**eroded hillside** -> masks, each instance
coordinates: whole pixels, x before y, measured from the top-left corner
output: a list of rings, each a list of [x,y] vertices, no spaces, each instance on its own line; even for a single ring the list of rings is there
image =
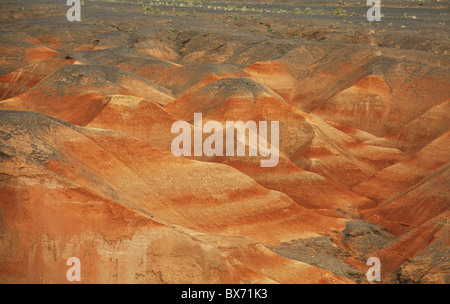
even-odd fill
[[[262,3],[157,1],[83,1],[81,22],[67,22],[67,6],[40,1],[2,1],[0,42],[0,283],[65,283],[68,257],[79,257],[83,266],[82,280],[88,283],[364,283],[368,257],[379,257],[382,263],[382,283],[449,283],[450,141],[450,71],[448,19],[449,4],[434,1],[424,2],[391,1],[383,7],[383,21],[369,24],[364,14],[368,8],[361,2],[272,1]],[[271,167],[260,167],[261,156],[174,156],[171,151],[173,122],[184,120],[194,132],[194,113],[202,113],[203,121],[279,121],[278,165]]]

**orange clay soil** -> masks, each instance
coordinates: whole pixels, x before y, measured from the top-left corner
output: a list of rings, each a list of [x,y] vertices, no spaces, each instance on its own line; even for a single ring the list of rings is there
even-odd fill
[[[383,283],[448,283],[449,255],[450,169],[450,110],[449,45],[442,2],[426,2],[425,7],[401,0],[391,1],[381,23],[366,24],[365,9],[352,0],[343,4],[323,5],[309,0],[262,3],[249,0],[247,9],[234,10],[237,1],[229,0],[227,11],[205,6],[194,13],[186,6],[168,6],[162,2],[150,9],[130,3],[121,3],[120,9],[111,9],[118,4],[92,0],[83,9],[83,22],[67,22],[65,5],[44,7],[30,0],[20,0],[18,4],[2,4],[0,62],[0,283],[66,283],[67,258],[78,257],[82,264],[82,283],[366,283],[367,258],[380,257]],[[249,156],[250,140],[245,140],[246,156],[173,156],[170,144],[178,134],[170,132],[174,121],[186,121],[194,132],[194,113],[201,113],[203,122],[218,121],[224,128],[227,121],[279,121],[278,164],[274,167],[261,167],[262,156]]]

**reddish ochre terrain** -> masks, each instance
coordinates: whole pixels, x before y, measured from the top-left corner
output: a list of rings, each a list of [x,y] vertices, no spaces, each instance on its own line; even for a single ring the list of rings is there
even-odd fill
[[[381,283],[450,283],[450,74],[449,5],[445,2],[391,1],[384,6],[382,22],[367,22],[365,1],[330,2],[304,1],[248,1],[246,5],[236,1],[90,1],[83,1],[81,22],[68,22],[65,1],[3,1],[0,7],[0,260],[0,283],[67,283],[67,258],[78,257],[81,263],[81,283],[367,283],[368,257],[381,259]],[[194,132],[194,113],[202,113],[203,123],[210,121],[279,121],[278,164],[274,167],[260,167],[261,156],[174,156],[171,151],[173,122],[186,120]]]

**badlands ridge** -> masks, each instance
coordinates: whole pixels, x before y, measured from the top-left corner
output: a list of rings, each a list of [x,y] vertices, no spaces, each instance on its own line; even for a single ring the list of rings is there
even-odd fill
[[[68,22],[64,15],[68,7],[40,1],[23,0],[1,4],[0,131],[0,283],[66,283],[67,258],[79,257],[83,283],[366,283],[367,259],[376,256],[382,261],[381,278],[383,283],[450,283],[449,241],[450,190],[450,69],[448,28],[439,25],[449,6],[435,1],[422,6],[415,2],[393,1],[386,8],[384,21],[370,25],[363,15],[367,8],[355,2],[319,5],[312,1],[250,2],[244,10],[237,1],[208,4],[176,1],[150,3],[85,1],[81,22]],[[174,156],[171,151],[173,122],[186,120],[194,131],[194,113],[202,113],[203,121],[279,121],[278,165],[271,167],[260,167],[261,156]]]

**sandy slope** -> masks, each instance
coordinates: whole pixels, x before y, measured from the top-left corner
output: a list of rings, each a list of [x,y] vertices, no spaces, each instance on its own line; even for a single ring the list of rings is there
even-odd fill
[[[65,283],[66,259],[75,255],[83,261],[83,282],[114,283],[363,283],[367,257],[378,256],[382,261],[382,282],[448,283],[449,146],[449,86],[448,31],[441,26],[443,4],[433,2],[424,7],[393,0],[386,7],[385,22],[368,25],[361,21],[364,8],[349,0],[337,14],[339,5],[319,5],[310,1],[259,4],[250,0],[248,8],[242,10],[229,1],[227,11],[215,6],[191,8],[184,6],[121,4],[121,10],[110,9],[115,5],[93,0],[83,8],[83,23],[67,23],[64,8],[21,0],[17,4],[2,4],[0,44],[0,282]],[[202,113],[203,122],[214,120],[225,126],[226,121],[279,121],[278,165],[271,168],[260,167],[261,156],[205,156],[175,157],[171,152],[173,122],[186,120],[194,131],[194,113]],[[405,10],[417,18],[404,17]],[[246,152],[252,144],[246,140]]]

